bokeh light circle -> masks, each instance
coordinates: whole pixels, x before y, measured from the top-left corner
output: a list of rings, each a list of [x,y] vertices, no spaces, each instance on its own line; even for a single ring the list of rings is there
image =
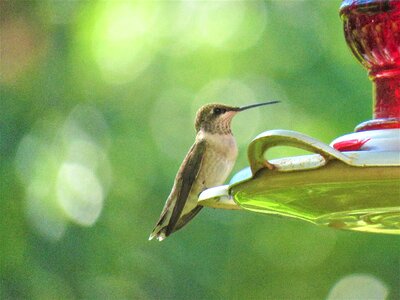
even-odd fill
[[[145,70],[149,65],[156,51],[155,42],[156,42],[152,33],[156,28],[156,21],[158,17],[159,10],[155,4],[156,3],[140,1],[136,2],[126,1],[109,1],[105,2],[100,2],[99,15],[94,25],[92,36],[92,47],[93,55],[99,67],[105,81],[112,84],[120,84],[130,82]]]
[[[26,192],[26,216],[38,233],[51,240],[59,240],[65,233],[68,223],[72,222],[84,226],[90,226],[94,224],[100,215],[103,207],[103,202],[112,181],[111,166],[106,151],[109,144],[107,125],[100,111],[92,107],[78,105],[64,118],[47,116],[46,121],[39,121],[33,125],[31,131],[22,138],[19,144],[15,160],[15,167]]]
[[[199,13],[198,25],[200,36],[205,43],[217,48],[233,51],[242,51],[247,49],[254,45],[260,39],[265,28],[267,15],[266,12],[265,4],[261,2],[254,2],[250,3],[235,1],[216,1],[214,2],[208,2],[203,4]]]
[[[61,167],[57,179],[57,199],[64,211],[70,219],[79,224],[89,226],[93,224],[99,216],[103,206],[103,200],[104,196],[102,187],[98,179],[92,170],[81,165],[72,163],[64,163]]]
[[[340,279],[334,286],[331,290],[326,300],[338,300],[347,299],[351,300],[366,299],[382,300],[386,299],[389,292],[388,288],[382,281],[375,277],[369,274],[351,274]]]

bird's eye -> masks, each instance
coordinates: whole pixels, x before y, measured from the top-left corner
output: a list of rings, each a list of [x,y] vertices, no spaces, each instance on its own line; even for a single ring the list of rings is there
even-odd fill
[[[218,115],[222,114],[226,112],[226,109],[221,108],[217,107],[213,109],[213,113],[217,115]]]

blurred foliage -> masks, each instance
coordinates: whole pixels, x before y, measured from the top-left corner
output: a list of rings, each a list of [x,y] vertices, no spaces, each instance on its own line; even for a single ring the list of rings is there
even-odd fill
[[[250,213],[206,209],[187,227],[161,243],[146,241],[171,187],[176,170],[194,138],[193,122],[195,111],[204,103],[246,104],[275,99],[281,100],[282,104],[249,111],[235,118],[233,128],[241,150],[234,172],[246,166],[246,146],[255,135],[265,130],[280,128],[300,131],[329,143],[333,138],[352,131],[355,125],[371,117],[371,89],[366,73],[351,55],[344,41],[338,10],[341,1],[268,1],[264,2],[178,1],[0,1],[0,85],[0,192],[1,198],[0,299],[65,299],[82,298],[105,299],[184,299],[188,298],[205,299],[340,299],[345,296],[400,299],[399,237],[340,231],[318,227],[299,221]],[[272,157],[294,154],[287,148],[273,152]]]

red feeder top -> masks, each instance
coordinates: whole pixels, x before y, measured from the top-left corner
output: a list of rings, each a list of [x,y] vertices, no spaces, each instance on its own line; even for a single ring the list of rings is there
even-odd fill
[[[368,121],[361,124],[355,130],[360,131],[377,129],[400,128],[400,1],[382,0],[345,0],[342,4],[340,12],[344,25],[344,32],[346,40],[356,58],[360,61],[362,65],[368,69],[370,78],[373,82],[373,88],[374,92],[373,97],[374,107],[373,114],[374,120]]]

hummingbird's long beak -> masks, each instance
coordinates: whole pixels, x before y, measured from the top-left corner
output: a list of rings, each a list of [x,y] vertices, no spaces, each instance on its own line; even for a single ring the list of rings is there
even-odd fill
[[[281,101],[272,101],[268,102],[258,103],[254,104],[241,107],[238,108],[238,111],[242,111],[252,108],[260,106],[268,105],[278,103]]]

